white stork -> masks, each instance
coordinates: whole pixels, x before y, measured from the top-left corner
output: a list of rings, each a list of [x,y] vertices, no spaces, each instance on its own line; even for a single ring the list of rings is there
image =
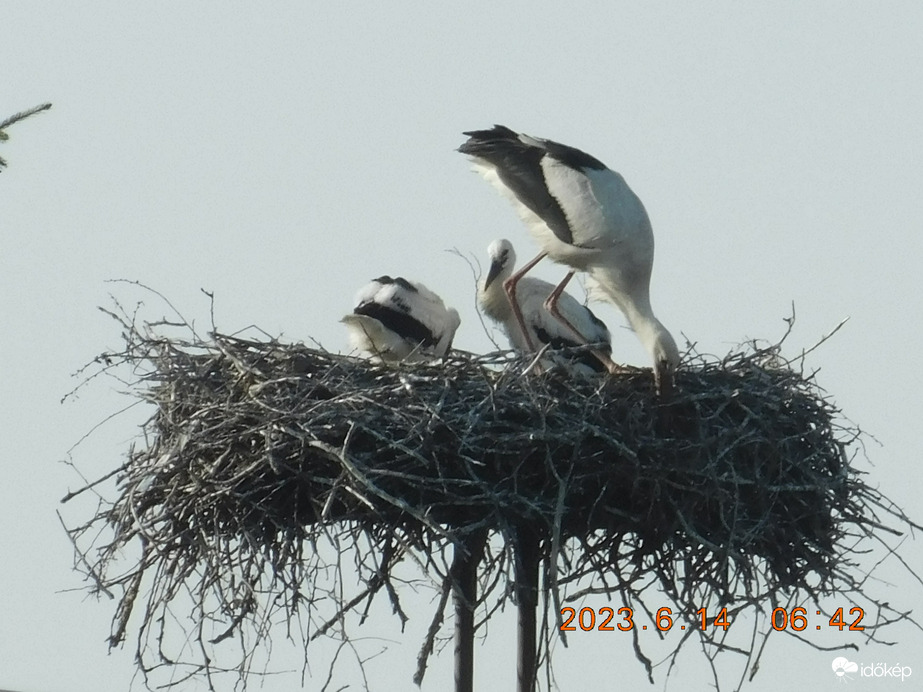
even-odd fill
[[[575,371],[585,373],[605,372],[611,362],[611,336],[604,323],[596,317],[592,311],[567,293],[561,293],[557,305],[561,318],[554,318],[545,307],[545,301],[555,288],[553,284],[533,277],[520,278],[515,294],[525,327],[525,332],[515,318],[509,298],[503,287],[504,282],[512,275],[516,260],[515,250],[507,239],[499,239],[490,244],[488,251],[491,262],[488,272],[478,291],[478,301],[485,315],[501,324],[514,350],[521,353],[534,353],[537,347],[548,345],[552,350],[589,344],[594,345],[594,350],[577,357]]]
[[[341,321],[347,326],[353,347],[385,362],[409,361],[414,362],[444,357],[450,348],[460,321],[459,314],[455,309],[446,307],[441,298],[421,284],[398,277],[382,276],[363,287],[356,295],[356,306],[352,314],[344,316]]]
[[[504,283],[519,324],[524,323],[515,298],[517,284],[525,273],[544,257],[569,266],[571,270],[549,298],[547,309],[557,317],[560,313],[556,304],[563,289],[576,271],[586,271],[591,295],[605,299],[618,306],[652,358],[657,389],[663,393],[671,391],[675,369],[679,362],[679,352],[673,337],[655,316],[650,303],[649,288],[654,252],[654,242],[650,221],[642,203],[619,174],[583,151],[549,140],[535,138],[496,124],[493,129],[465,132],[469,139],[458,148],[459,152],[469,155],[480,173],[511,200],[541,247],[541,252]]]

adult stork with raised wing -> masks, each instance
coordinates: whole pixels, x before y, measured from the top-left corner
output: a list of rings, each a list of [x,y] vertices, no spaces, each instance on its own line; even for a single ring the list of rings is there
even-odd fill
[[[385,275],[374,280],[359,290],[356,296],[356,306],[351,314],[344,316],[341,321],[348,327],[352,346],[384,362],[408,361],[413,362],[443,358],[451,347],[452,341],[460,322],[459,314],[455,309],[446,307],[441,298],[423,285],[400,277],[395,278]]]
[[[493,129],[465,132],[469,139],[458,148],[459,152],[469,155],[480,173],[511,200],[541,247],[541,253],[506,280],[504,285],[523,333],[527,332],[516,296],[517,285],[525,274],[545,256],[570,267],[570,272],[548,297],[547,310],[561,320],[558,300],[575,271],[587,272],[590,295],[603,298],[618,306],[652,358],[657,389],[666,394],[672,389],[674,372],[679,362],[679,352],[673,337],[652,312],[649,290],[654,253],[654,241],[650,221],[642,203],[619,174],[585,152],[563,144],[518,133],[498,124]]]

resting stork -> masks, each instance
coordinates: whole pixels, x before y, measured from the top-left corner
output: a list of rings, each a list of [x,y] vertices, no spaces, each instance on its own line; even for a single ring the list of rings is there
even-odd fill
[[[450,348],[460,321],[459,314],[455,309],[446,307],[441,298],[421,284],[398,277],[382,276],[363,287],[356,295],[356,306],[351,314],[344,316],[341,321],[348,327],[352,347],[385,362],[409,361],[414,362],[444,357]]]
[[[501,324],[514,350],[521,353],[534,353],[537,347],[547,346],[552,350],[589,344],[594,345],[594,350],[577,356],[574,371],[584,373],[602,373],[611,366],[611,336],[604,323],[596,317],[592,311],[567,293],[561,293],[558,304],[561,320],[550,315],[544,304],[555,287],[551,283],[532,277],[521,277],[515,294],[524,323],[517,323],[508,295],[503,288],[503,283],[512,275],[516,260],[516,255],[510,240],[498,239],[487,248],[491,263],[484,281],[479,285],[478,300],[484,314]]]
[[[568,274],[549,297],[547,310],[561,319],[557,303],[564,288],[576,271],[586,271],[591,295],[605,299],[618,306],[652,358],[657,389],[664,394],[672,389],[674,372],[679,362],[679,352],[673,337],[655,316],[650,303],[649,287],[654,253],[654,241],[650,221],[642,203],[619,174],[585,152],[556,142],[521,134],[497,124],[493,129],[465,132],[469,139],[457,149],[472,158],[476,170],[511,200],[541,247],[541,252],[504,282],[515,315],[524,333],[523,317],[515,297],[518,281],[545,256],[570,267]]]

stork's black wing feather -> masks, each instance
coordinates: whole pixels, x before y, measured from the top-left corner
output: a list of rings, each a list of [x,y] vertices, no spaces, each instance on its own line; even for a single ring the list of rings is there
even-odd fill
[[[426,347],[433,347],[437,345],[438,339],[425,325],[405,312],[382,305],[373,301],[369,301],[358,305],[354,310],[355,314],[368,316],[377,320],[386,328],[413,343],[421,344]]]
[[[458,148],[459,152],[481,159],[494,167],[500,179],[519,201],[543,220],[562,242],[573,244],[573,233],[562,207],[549,190],[541,165],[541,160],[546,154],[546,149],[523,142],[515,132],[503,126],[497,125],[493,129],[465,132],[470,138]]]

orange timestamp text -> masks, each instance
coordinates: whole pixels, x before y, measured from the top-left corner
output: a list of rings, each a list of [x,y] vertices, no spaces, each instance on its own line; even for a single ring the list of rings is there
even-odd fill
[[[627,606],[616,609],[606,606],[598,608],[586,607],[578,609],[571,607],[562,607],[560,631],[631,631],[636,628],[633,609]],[[823,625],[843,631],[863,631],[864,627],[859,624],[864,616],[864,610],[857,606],[847,611],[852,620],[848,621],[842,607],[838,608],[824,621],[819,624],[810,622],[807,609],[797,606],[790,611],[784,608],[776,608],[772,611],[771,624],[775,631],[791,630],[801,632],[809,628],[821,630]],[[689,621],[678,620],[670,607],[661,607],[656,612],[653,628],[661,632],[667,632],[677,627],[681,630],[697,628],[704,631],[710,628],[727,630],[731,623],[726,608],[722,608],[710,619],[704,607],[695,612],[695,618]],[[649,629],[647,625],[640,625],[641,630]],[[822,616],[821,610],[816,610],[816,616]]]
[[[778,631],[783,631],[789,629],[800,632],[809,628],[811,624],[808,619],[808,613],[805,607],[797,607],[789,611],[784,608],[779,607],[772,610],[772,628]],[[849,609],[848,614],[853,618],[851,622],[846,621],[843,607],[837,608],[825,624],[829,627],[835,627],[841,632],[845,628],[849,631],[864,631],[864,627],[859,624],[864,616],[864,609],[857,606]],[[813,628],[817,630],[822,630],[821,624],[816,624]],[[816,616],[822,616],[821,610],[816,610]]]
[[[578,610],[572,607],[561,607],[562,624],[560,626],[560,631],[575,631],[579,629],[585,631],[632,631],[636,626],[634,620],[634,610],[627,606],[616,609],[609,607],[594,608],[585,607]],[[730,625],[726,608],[722,608],[710,621],[705,608],[696,611],[696,620],[689,625],[683,624],[678,625],[682,631],[696,626],[705,631],[708,627],[727,629]],[[662,607],[657,610],[655,618],[655,628],[662,632],[670,631],[676,624],[673,611],[668,607]],[[642,625],[641,630],[648,630],[648,625]]]

